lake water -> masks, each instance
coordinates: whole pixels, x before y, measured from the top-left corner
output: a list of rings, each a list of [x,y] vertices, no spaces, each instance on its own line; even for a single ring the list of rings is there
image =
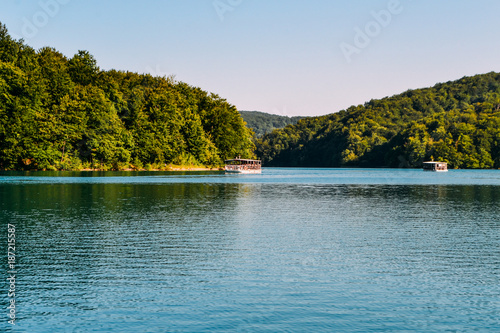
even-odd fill
[[[7,223],[15,225],[16,249],[16,326],[8,324],[8,266],[6,255],[2,262],[2,309],[0,331],[13,332],[410,332],[500,332],[500,170],[480,171],[451,170],[447,173],[435,173],[418,170],[360,169],[264,169],[262,175],[227,175],[217,172],[169,173],[70,172],[0,173],[0,219],[3,225],[2,244],[7,253]]]

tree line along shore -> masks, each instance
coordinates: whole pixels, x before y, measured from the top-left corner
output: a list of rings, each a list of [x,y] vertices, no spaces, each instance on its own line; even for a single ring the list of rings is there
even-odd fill
[[[491,72],[444,83],[440,83],[430,88],[410,90],[398,95],[368,102],[363,105],[354,106],[336,113],[318,117],[310,117],[300,120],[294,125],[289,125],[282,129],[277,129],[256,139],[256,152],[266,166],[307,167],[369,167],[420,168],[423,162],[432,160],[447,162],[450,168],[477,169],[500,169],[500,73]]]
[[[224,159],[240,156],[249,158],[254,157],[251,131],[247,127],[235,107],[219,96],[181,82],[176,82],[173,77],[154,77],[148,74],[140,74],[115,70],[104,71],[99,68],[94,57],[88,51],[80,51],[69,59],[55,49],[48,47],[35,50],[20,40],[12,39],[5,26],[0,23],[0,169],[5,170],[167,170],[202,168],[217,168],[223,164]]]
[[[291,167],[420,167],[425,160],[446,161],[451,168],[500,168],[500,74],[492,72],[438,84],[430,88],[409,90],[401,94],[369,102],[324,116],[287,118],[255,112],[242,112],[257,135],[246,124],[236,107],[217,95],[169,77],[160,77],[116,70],[100,70],[95,59],[88,51],[80,51],[70,59],[50,46],[35,50],[21,40],[13,40],[6,27],[0,23],[0,170],[218,170],[226,159],[237,157],[262,159],[264,166]]]

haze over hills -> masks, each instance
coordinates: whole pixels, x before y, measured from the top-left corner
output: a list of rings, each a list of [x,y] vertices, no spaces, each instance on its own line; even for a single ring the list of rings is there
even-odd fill
[[[269,133],[257,140],[257,154],[266,166],[299,167],[421,167],[423,160],[438,160],[448,162],[451,168],[500,168],[500,74],[493,72],[478,75],[444,83],[440,83],[430,88],[410,90],[398,95],[375,100],[328,115],[303,119],[296,124]]]
[[[270,132],[275,129],[283,128],[288,125],[292,125],[296,124],[300,119],[306,118],[302,116],[287,117],[289,116],[276,115],[258,111],[239,111],[244,120],[247,124],[247,127],[253,130],[256,137],[260,137],[265,134]]]

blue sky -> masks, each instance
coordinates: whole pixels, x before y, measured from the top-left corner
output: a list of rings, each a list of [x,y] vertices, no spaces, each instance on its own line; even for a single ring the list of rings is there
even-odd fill
[[[80,49],[87,50],[95,56],[101,69],[117,69],[157,75],[175,75],[176,79],[218,94],[241,110],[256,110],[289,116],[329,114],[374,99],[393,95],[409,89],[425,87],[466,76],[500,70],[500,19],[500,0],[453,1],[409,0],[360,0],[354,1],[306,0],[106,0],[43,0],[37,1],[7,0],[0,3],[0,20],[14,37],[21,38],[36,49],[46,46],[53,47],[70,57]]]

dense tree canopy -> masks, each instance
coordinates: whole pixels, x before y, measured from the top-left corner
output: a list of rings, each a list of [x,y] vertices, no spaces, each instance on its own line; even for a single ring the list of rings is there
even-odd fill
[[[297,123],[301,119],[306,117],[299,116],[291,117],[272,114],[256,111],[240,111],[240,113],[249,128],[253,130],[257,139],[265,134],[273,131],[271,130],[283,128],[288,125],[292,125]]]
[[[237,156],[252,157],[254,146],[251,140],[251,134],[236,108],[218,96],[173,79],[113,70],[102,71],[93,56],[88,51],[80,51],[70,59],[54,49],[46,47],[36,51],[21,41],[12,40],[4,25],[0,24],[0,169],[50,169],[54,170],[90,168],[109,169],[160,167],[170,164],[179,164],[217,166],[225,159]]]
[[[351,166],[374,167],[421,167],[423,160],[438,160],[448,162],[451,168],[500,168],[500,74],[494,72],[472,77],[465,77],[457,81],[438,84],[431,88],[412,90],[399,95],[369,102],[330,115],[302,119],[295,125],[286,127],[265,135],[257,141],[257,154],[267,166],[301,166],[328,167]]]

